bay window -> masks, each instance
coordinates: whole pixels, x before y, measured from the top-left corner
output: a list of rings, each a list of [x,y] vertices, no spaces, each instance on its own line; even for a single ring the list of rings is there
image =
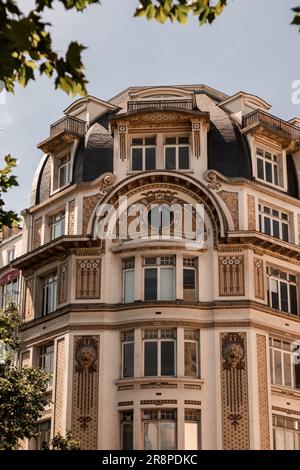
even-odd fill
[[[184,443],[185,441],[184,450],[200,450],[200,410],[186,409],[185,412],[184,435]]]
[[[171,301],[176,299],[176,291],[175,278],[176,273],[175,269],[176,263],[176,256],[166,256],[164,257],[150,257],[144,258],[144,301],[159,300],[164,301],[171,300]]]
[[[185,330],[184,333],[184,375],[190,377],[199,377],[199,369],[200,371],[199,362],[199,331],[195,330]]]
[[[288,417],[273,415],[273,428],[274,450],[300,450],[300,420],[295,419]]]
[[[134,302],[135,298],[135,259],[136,258],[132,257],[123,260],[123,295],[124,303],[127,303]]]
[[[57,302],[57,274],[56,272],[42,278],[42,315],[46,315],[51,313],[56,310]]]
[[[53,240],[65,234],[65,212],[61,212],[51,217],[50,218],[50,240]]]
[[[155,137],[132,138],[131,145],[131,167],[132,171],[137,171],[152,170],[156,169],[156,135]]]
[[[158,410],[151,409],[143,411],[143,424],[144,446],[144,450],[175,450],[177,447],[177,414],[175,409],[164,409]]]
[[[123,378],[135,377],[134,376],[134,330],[130,330],[122,333],[122,374]]]
[[[121,449],[124,450],[133,450],[133,410],[128,410],[121,412]]]
[[[274,338],[270,338],[269,341],[270,363],[271,383],[275,385],[280,385],[293,388],[300,389],[300,360],[298,346],[283,340]]]
[[[279,184],[279,156],[266,150],[261,148],[257,148],[256,151],[257,175],[257,178],[273,185],[278,186]]]
[[[295,274],[290,274],[271,267],[267,267],[268,289],[268,305],[273,308],[285,312],[296,315],[298,315],[297,288],[297,282]]]
[[[196,302],[196,274],[197,258],[183,258],[183,297],[185,301],[189,301]]]
[[[164,329],[160,330],[156,329],[148,329],[144,331],[143,339],[144,345],[144,376],[176,376],[176,371],[175,363],[176,359],[176,329]]]
[[[47,388],[52,388],[53,384],[53,366],[54,350],[54,346],[52,343],[51,345],[43,346],[39,348],[39,368],[43,369],[43,370],[51,375],[47,385]]]
[[[289,241],[289,229],[288,214],[272,208],[259,204],[259,228],[260,232],[264,233],[287,242]]]
[[[185,170],[190,168],[190,153],[189,136],[176,136],[174,137],[165,137],[164,145],[165,161],[165,168],[168,170]]]

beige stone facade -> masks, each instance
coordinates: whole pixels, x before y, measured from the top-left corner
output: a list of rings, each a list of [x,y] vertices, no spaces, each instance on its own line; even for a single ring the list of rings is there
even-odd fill
[[[33,204],[24,213],[22,248],[10,269],[22,271],[20,307],[24,322],[21,328],[23,365],[50,369],[53,375],[48,388],[49,406],[38,424],[41,438],[24,444],[29,448],[39,447],[41,440],[71,429],[83,449],[266,449],[299,448],[300,376],[296,346],[300,340],[299,299],[300,254],[299,237],[300,203],[299,199],[300,129],[269,114],[269,104],[254,95],[242,93],[231,97],[203,85],[175,87],[139,87],[126,90],[107,102],[91,97],[80,99],[64,111],[64,119],[52,125],[50,137],[38,144],[46,155],[32,188]]]

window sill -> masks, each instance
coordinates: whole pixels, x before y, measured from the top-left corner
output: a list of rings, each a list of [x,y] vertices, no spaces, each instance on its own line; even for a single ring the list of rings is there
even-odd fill
[[[147,383],[158,384],[157,388],[159,388],[161,383],[172,383],[172,384],[176,383],[180,384],[197,385],[203,385],[205,381],[201,378],[184,377],[164,376],[150,376],[148,377],[137,377],[120,379],[114,382],[117,385],[143,384]]]
[[[300,398],[300,389],[298,389],[286,386],[280,385],[271,384],[271,392],[277,393],[281,395],[292,396],[299,398]]]
[[[288,190],[284,186],[276,185],[272,183],[271,183],[257,177],[257,176],[253,178],[255,179],[254,180],[259,183],[263,185],[267,186],[276,190],[278,190],[286,192]]]

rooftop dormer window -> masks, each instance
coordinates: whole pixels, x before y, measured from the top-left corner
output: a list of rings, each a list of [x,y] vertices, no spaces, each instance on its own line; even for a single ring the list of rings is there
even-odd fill
[[[65,212],[63,211],[51,217],[50,218],[50,240],[54,240],[65,234]]]
[[[257,177],[258,179],[275,186],[280,186],[280,156],[264,149],[257,147],[256,150],[256,161]]]
[[[60,188],[68,184],[69,184],[71,178],[70,177],[70,155],[66,155],[58,160],[58,188]]]
[[[173,136],[171,137],[165,137],[164,145],[165,161],[165,168],[168,170],[186,170],[190,168],[190,151],[189,136]]]
[[[151,137],[137,138],[132,138],[131,145],[131,167],[132,171],[139,171],[152,170],[156,169],[156,135]]]

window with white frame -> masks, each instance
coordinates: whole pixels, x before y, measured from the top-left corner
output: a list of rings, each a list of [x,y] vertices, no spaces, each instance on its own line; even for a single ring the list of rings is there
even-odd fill
[[[188,377],[200,377],[199,347],[199,330],[185,330],[184,333],[184,375]]]
[[[39,367],[49,374],[50,374],[50,377],[47,386],[47,388],[52,388],[53,384],[53,370],[54,350],[54,346],[55,345],[51,344],[49,345],[43,346],[39,348]]]
[[[267,267],[268,298],[268,305],[273,308],[285,312],[296,315],[298,315],[297,284],[297,279],[295,275],[280,270],[272,267]]]
[[[278,186],[280,185],[279,178],[279,156],[265,149],[261,148],[256,148],[256,156],[257,174],[257,178],[273,185]]]
[[[56,310],[57,302],[57,272],[45,276],[42,280],[42,315],[48,315]]]
[[[60,188],[70,183],[71,178],[70,169],[71,168],[70,163],[70,155],[68,155],[63,157],[58,160],[58,187]]]
[[[7,264],[10,264],[15,258],[15,247],[13,247],[7,250]]]
[[[176,285],[175,281],[176,275],[176,256],[166,256],[162,257],[144,257],[144,300],[147,301],[159,300],[164,301],[171,301],[176,299]]]
[[[156,169],[156,136],[149,137],[137,138],[132,138],[131,143],[131,171],[137,171],[152,170]]]
[[[194,409],[185,409],[184,437],[184,443],[185,441],[184,448],[186,450],[200,450],[200,431],[201,421],[200,410]]]
[[[264,233],[287,242],[289,241],[289,218],[287,213],[272,208],[261,204],[259,204],[259,228],[260,232]]]
[[[130,257],[123,260],[123,295],[124,303],[127,303],[134,302],[135,298],[135,259],[134,257]]]
[[[121,412],[121,449],[124,450],[133,450],[133,410],[128,410]]]
[[[177,136],[171,137],[165,137],[164,143],[165,165],[165,169],[170,170],[186,170],[190,168],[190,149],[189,136]]]
[[[63,211],[51,217],[50,218],[50,240],[54,240],[65,234],[65,212]]]
[[[294,419],[293,418],[276,415],[273,415],[273,430],[274,450],[300,450],[300,420]]]
[[[143,410],[143,428],[144,446],[144,450],[175,450],[177,447],[177,409],[150,409],[148,410]]]
[[[174,212],[168,204],[152,204],[150,209],[148,212],[148,224],[153,230],[154,234],[161,233],[173,223],[174,219]],[[169,234],[169,231],[164,233]]]
[[[51,420],[47,420],[45,421],[39,422],[36,427],[35,446],[36,450],[43,450],[45,445],[47,445],[50,443],[51,433]]]
[[[194,302],[196,301],[196,278],[197,258],[194,257],[190,258],[183,257],[183,297],[185,301],[189,301]]]
[[[13,304],[17,304],[18,300],[19,288],[19,280],[17,277],[16,279],[12,279],[11,281],[4,284],[3,283],[2,294],[2,309],[5,310],[13,303]]]
[[[129,330],[122,333],[122,377],[127,378],[134,377],[134,330]]]
[[[300,387],[300,375],[299,346],[284,340],[273,338],[269,338],[270,363],[271,383],[275,385],[279,385],[299,389]]]
[[[176,371],[175,363],[176,359],[176,329],[148,329],[143,331],[144,353],[144,376],[176,376]]]

